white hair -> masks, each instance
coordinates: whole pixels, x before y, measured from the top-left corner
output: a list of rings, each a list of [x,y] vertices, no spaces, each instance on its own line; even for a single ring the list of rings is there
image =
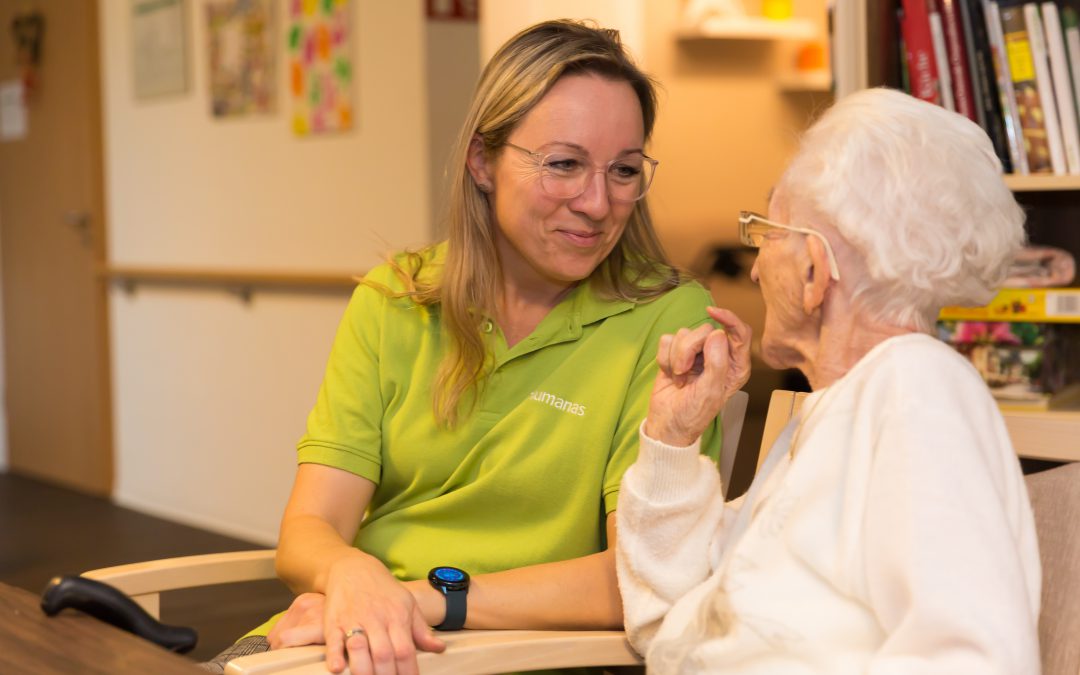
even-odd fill
[[[776,186],[790,203],[804,206],[830,223],[862,258],[867,272],[853,284],[853,300],[878,320],[929,330],[942,306],[986,304],[1005,277],[1009,264],[1024,242],[1024,213],[1003,181],[1001,165],[984,130],[965,117],[894,90],[872,88],[845,97],[824,114],[804,135],[797,154]]]

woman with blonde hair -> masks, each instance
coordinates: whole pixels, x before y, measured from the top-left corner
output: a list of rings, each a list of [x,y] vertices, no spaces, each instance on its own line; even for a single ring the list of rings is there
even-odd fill
[[[645,198],[658,162],[645,153],[657,111],[653,83],[630,61],[615,32],[569,21],[552,21],[525,29],[501,48],[484,70],[454,156],[448,241],[398,257],[371,272],[355,292],[334,343],[325,379],[298,450],[300,466],[282,524],[277,564],[280,577],[301,595],[286,614],[237,644],[236,652],[325,642],[328,668],[363,673],[415,673],[415,651],[443,648],[428,628],[596,628],[621,626],[621,606],[614,572],[614,516],[622,473],[633,460],[655,370],[655,350],[660,334],[709,322],[707,291],[683,278],[665,258],[654,232]],[[732,377],[739,385],[749,374],[746,326],[722,311],[714,317],[731,325]],[[712,423],[704,433],[703,453],[716,458],[721,439]]]

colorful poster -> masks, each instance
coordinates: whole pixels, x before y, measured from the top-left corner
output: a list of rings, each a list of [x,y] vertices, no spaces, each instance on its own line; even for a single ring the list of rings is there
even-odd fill
[[[210,94],[212,114],[216,117],[225,117],[273,113],[275,94],[273,14],[273,0],[219,0],[206,5]]]
[[[289,4],[288,50],[290,63],[290,85],[293,103],[293,130],[299,136],[349,130],[353,125],[353,109],[351,95],[353,69],[350,54],[350,0],[287,0]]]

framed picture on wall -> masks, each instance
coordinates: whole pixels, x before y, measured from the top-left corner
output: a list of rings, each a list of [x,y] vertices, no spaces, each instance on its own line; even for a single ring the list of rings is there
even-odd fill
[[[133,62],[135,99],[149,99],[186,93],[188,87],[185,20],[186,14],[185,0],[132,0]]]
[[[214,117],[228,117],[272,113],[275,107],[276,85],[274,49],[277,45],[273,30],[275,13],[273,0],[217,0],[205,4],[211,109]]]

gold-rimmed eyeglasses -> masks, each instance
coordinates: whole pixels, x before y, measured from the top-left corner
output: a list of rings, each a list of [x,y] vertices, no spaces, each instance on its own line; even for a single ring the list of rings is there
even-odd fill
[[[639,152],[628,153],[608,162],[601,169],[585,155],[569,150],[563,150],[547,152],[533,151],[506,141],[506,146],[526,154],[535,160],[542,190],[550,196],[561,199],[573,199],[584,193],[592,176],[596,173],[604,173],[609,198],[613,201],[627,203],[638,201],[648,192],[659,161]]]
[[[770,230],[777,229],[795,232],[816,237],[823,243],[828,259],[831,278],[836,281],[840,280],[839,268],[832,248],[827,238],[820,232],[810,229],[797,227],[772,221],[756,213],[748,211],[740,211],[739,222],[739,234],[741,242],[748,247],[758,248]]]

